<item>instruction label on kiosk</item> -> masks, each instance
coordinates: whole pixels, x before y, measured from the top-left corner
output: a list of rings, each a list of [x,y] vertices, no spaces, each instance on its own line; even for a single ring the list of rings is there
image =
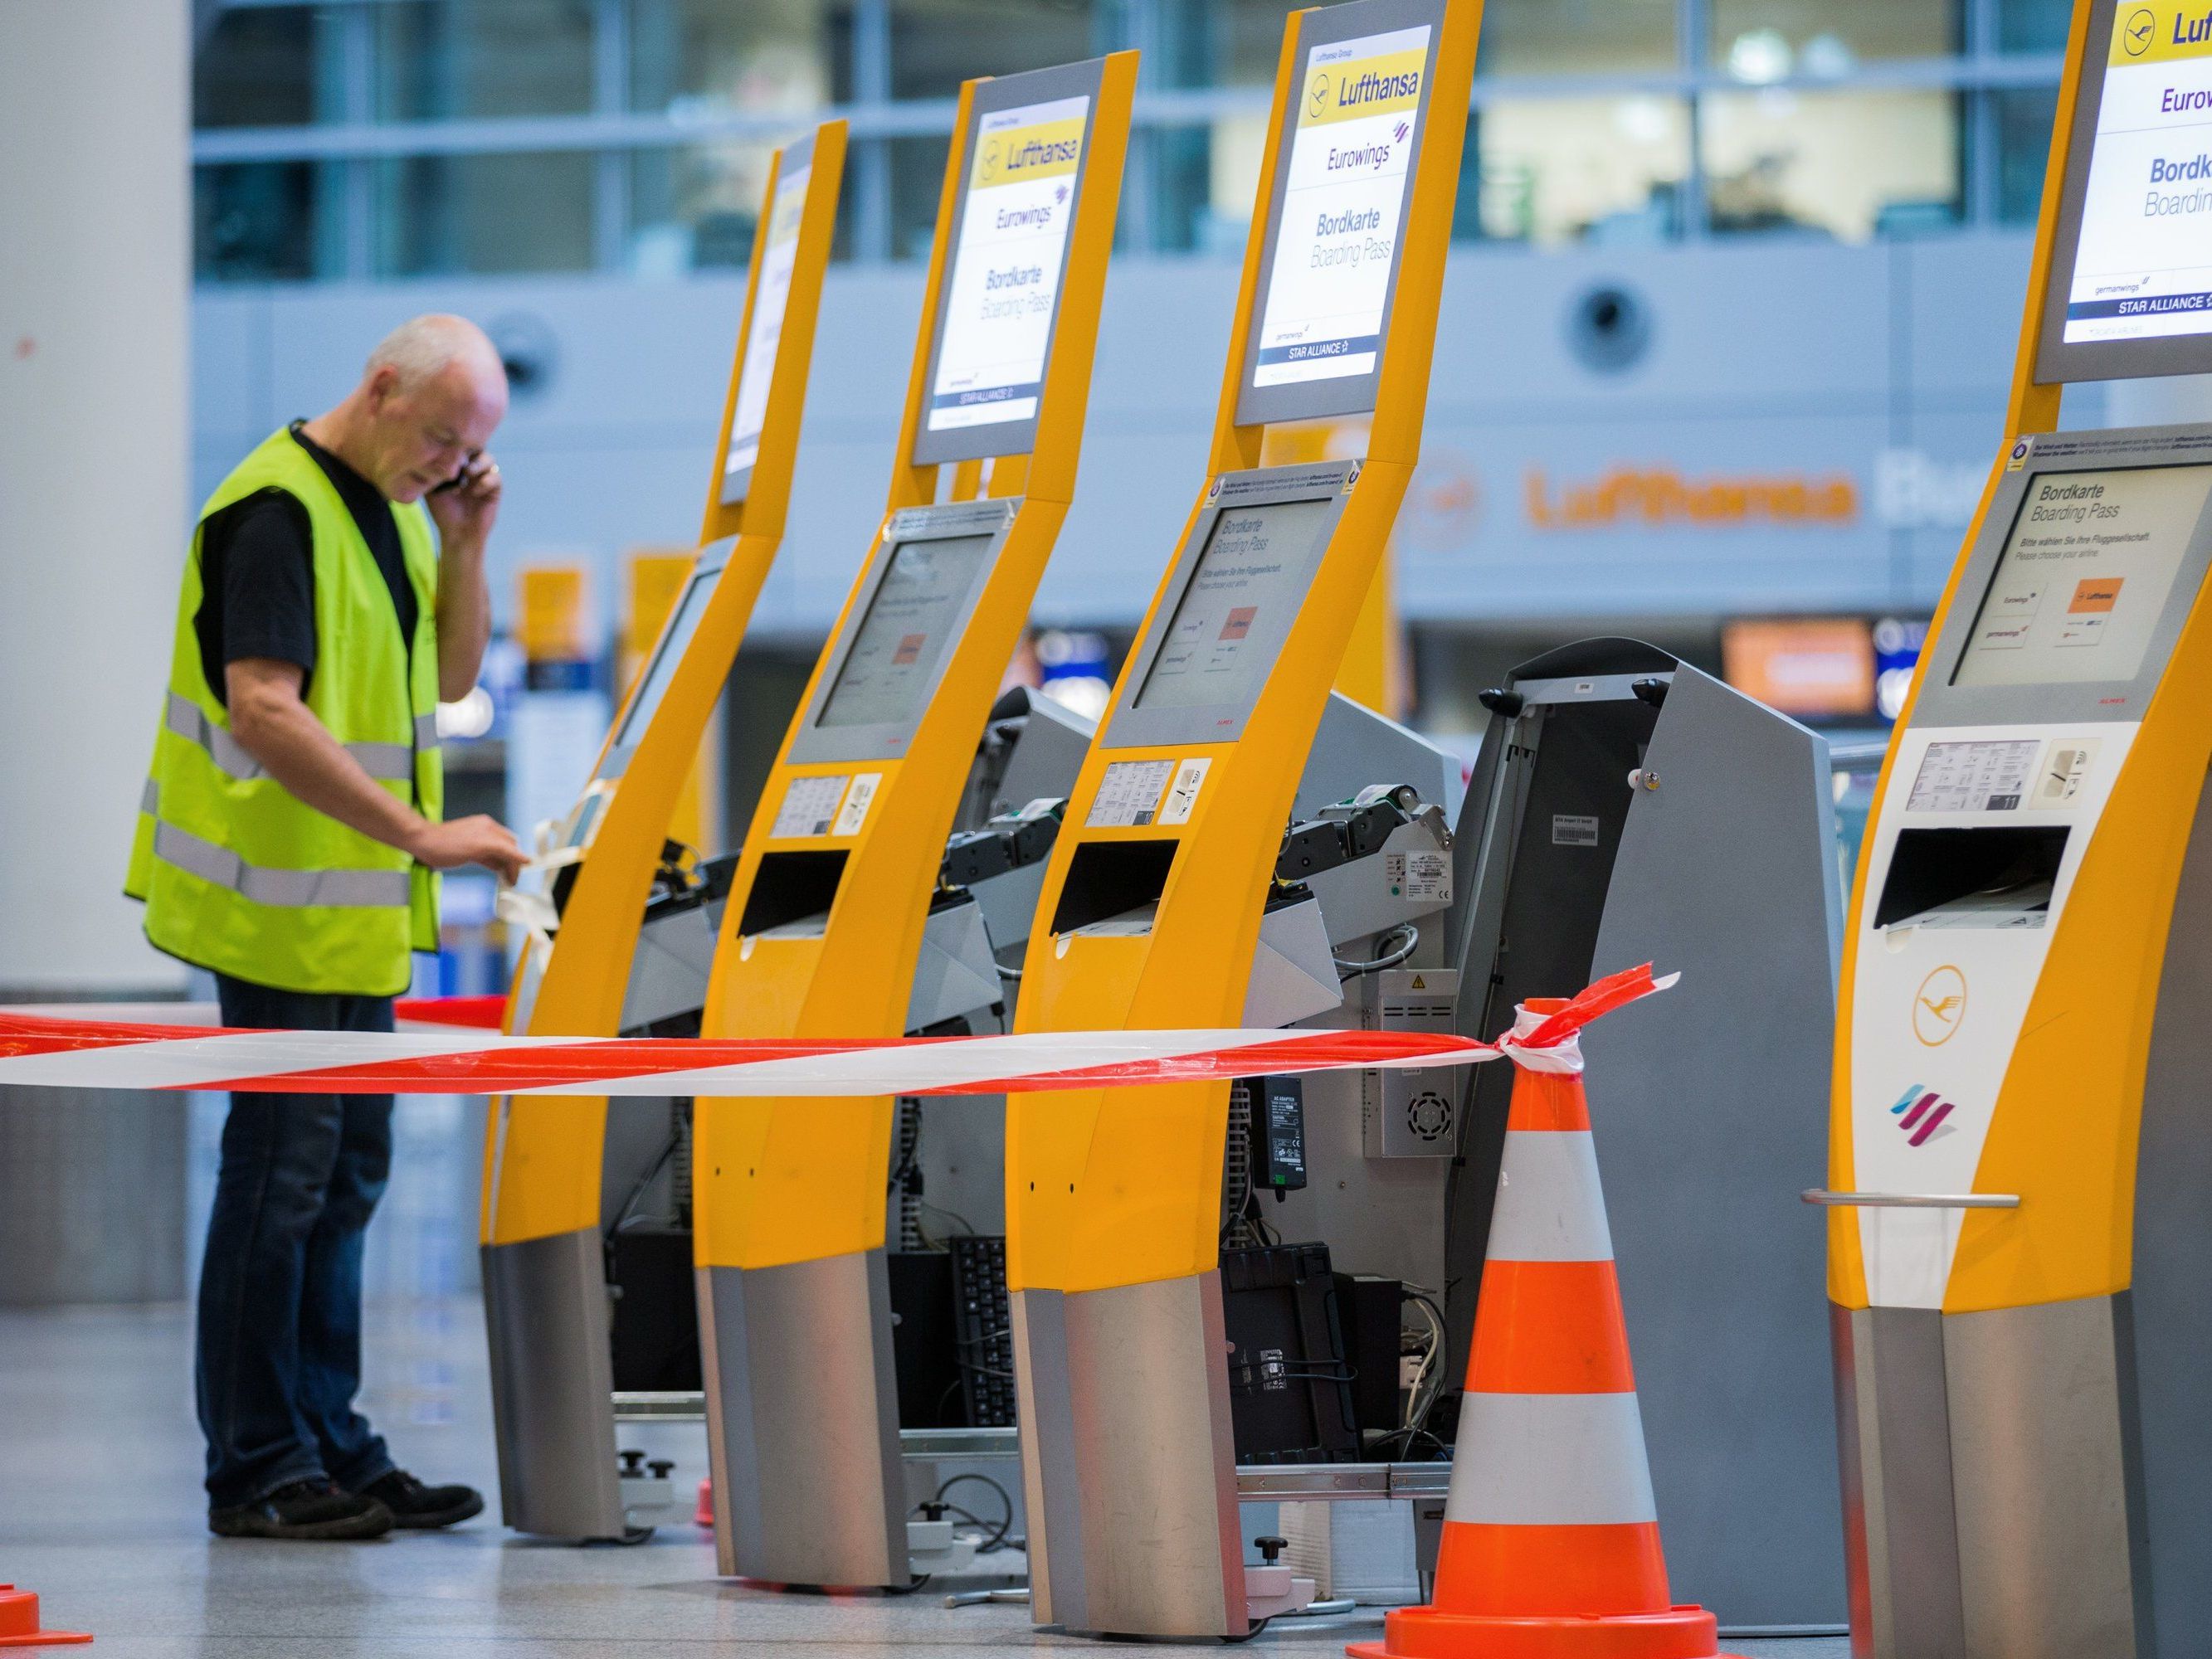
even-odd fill
[[[1304,70],[1279,234],[1261,321],[1255,386],[1362,376],[1376,373],[1421,101],[1431,30],[1426,25],[1314,46]]]
[[[1973,811],[2015,810],[2021,806],[2041,744],[2039,739],[1943,742],[1931,744],[1915,777],[1907,804],[1908,811]]]
[[[2069,344],[2212,333],[2212,17],[2203,1],[2121,2],[2115,9],[2064,321],[2063,339]]]
[[[1091,99],[1074,96],[982,115],[950,280],[950,291],[927,427],[933,432],[1029,420],[1036,417],[1060,287]]]
[[[1115,762],[1106,768],[1085,820],[1087,828],[1141,827],[1151,824],[1177,763],[1170,760]]]
[[[725,469],[726,503],[728,483],[748,472],[757,461],[793,273],[811,168],[805,166],[777,181],[774,207],[738,381]]]
[[[774,839],[829,836],[851,780],[851,774],[795,777],[788,785],[770,831]]]

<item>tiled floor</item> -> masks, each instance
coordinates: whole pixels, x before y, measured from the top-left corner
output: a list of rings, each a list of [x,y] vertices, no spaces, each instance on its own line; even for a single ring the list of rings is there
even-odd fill
[[[0,1578],[40,1592],[47,1626],[91,1631],[111,1659],[415,1659],[416,1655],[546,1659],[720,1650],[809,1659],[885,1655],[908,1647],[944,1659],[1035,1646],[1114,1654],[1159,1650],[1035,1632],[1022,1607],[945,1607],[939,1584],[905,1599],[791,1597],[717,1583],[705,1534],[683,1522],[637,1548],[579,1548],[519,1540],[488,1516],[448,1534],[399,1537],[374,1545],[282,1545],[216,1540],[204,1532],[198,1434],[191,1413],[189,1323],[183,1308],[0,1314]],[[480,1318],[474,1303],[459,1299],[380,1307],[372,1340],[368,1406],[404,1463],[427,1477],[495,1485]],[[1320,1656],[1376,1633],[1377,1615],[1278,1624],[1253,1649]],[[696,1483],[705,1450],[696,1426],[667,1425],[623,1438],[679,1460],[678,1480]],[[1848,1644],[1831,1639],[1732,1641],[1729,1649],[1753,1659],[1843,1659]],[[1008,1582],[983,1574],[966,1585]]]

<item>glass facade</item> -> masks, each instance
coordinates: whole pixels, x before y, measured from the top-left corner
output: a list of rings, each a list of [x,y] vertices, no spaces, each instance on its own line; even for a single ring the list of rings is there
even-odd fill
[[[374,58],[376,118],[386,122],[586,113],[593,107],[594,20],[592,0],[376,0]]]
[[[1012,73],[1135,46],[1146,55],[1120,240],[1131,250],[1234,255],[1246,234],[1288,0],[218,0],[195,64],[197,272],[203,281],[261,282],[439,273],[605,270],[654,276],[744,264],[769,154],[823,110],[852,115],[856,129],[837,241],[838,258],[900,261],[927,254],[952,99],[964,76]],[[1771,234],[1863,240],[2033,219],[2071,6],[2055,0],[1488,0],[1456,234],[1465,239],[1546,246]]]
[[[1880,233],[1910,234],[1958,217],[1960,190],[1960,134],[1955,96],[1950,93],[1880,88],[1829,91],[1774,88],[1709,97],[1700,102],[1700,139],[1705,169],[1709,222],[1718,232],[1800,231],[1861,241]]]
[[[628,107],[637,112],[684,115],[730,112],[802,115],[826,105],[852,102],[853,4],[838,0],[627,0],[623,19],[627,59]]]

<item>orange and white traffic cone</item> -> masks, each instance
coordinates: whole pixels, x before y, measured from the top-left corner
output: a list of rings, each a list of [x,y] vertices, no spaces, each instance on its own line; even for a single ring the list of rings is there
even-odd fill
[[[1431,1605],[1390,1612],[1382,1641],[1348,1648],[1358,1659],[1717,1659],[1717,1622],[1711,1612],[1671,1602],[1575,1031],[1599,1013],[1654,988],[1648,967],[1596,985],[1573,1001],[1530,1000],[1503,1046],[1517,1068]]]
[[[94,1639],[91,1634],[41,1628],[38,1595],[0,1583],[0,1649],[37,1647],[88,1644]]]

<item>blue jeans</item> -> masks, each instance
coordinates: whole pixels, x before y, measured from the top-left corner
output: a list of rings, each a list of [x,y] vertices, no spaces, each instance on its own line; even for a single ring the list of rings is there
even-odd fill
[[[295,1480],[326,1479],[356,1492],[393,1468],[385,1443],[352,1405],[360,1384],[363,1235],[389,1176],[392,1097],[234,1093],[222,1134],[220,1166],[198,1293],[198,1413],[207,1443],[206,1489],[213,1509],[250,1504]],[[392,999],[288,992],[216,976],[223,1024],[262,1029],[391,1031],[393,1028]]]

